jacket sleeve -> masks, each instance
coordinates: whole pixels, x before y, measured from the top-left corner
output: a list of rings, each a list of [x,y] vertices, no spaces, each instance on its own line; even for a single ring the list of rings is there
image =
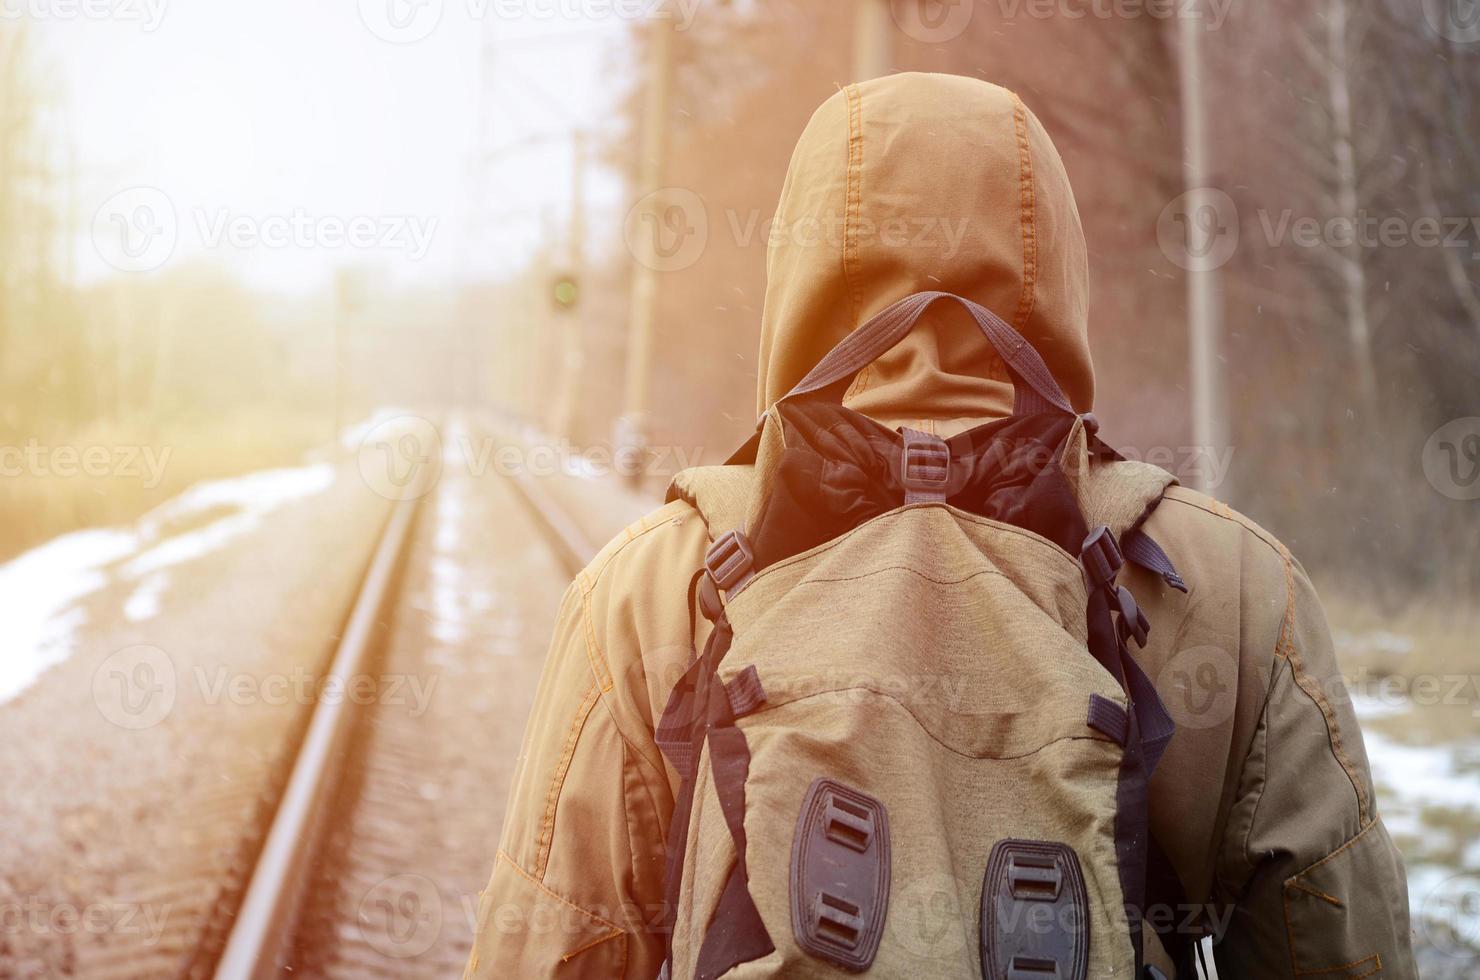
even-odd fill
[[[670,674],[681,671],[692,645],[684,565],[703,557],[703,524],[667,507],[625,530],[576,578],[564,596],[517,765],[493,873],[478,905],[473,949],[465,976],[495,978],[552,977],[651,980],[660,969],[663,946],[660,931],[665,834],[673,803],[668,774],[653,735],[654,703],[660,712]]]
[[[1220,883],[1233,894],[1223,937],[1214,946],[1220,974],[1233,977],[1278,977],[1338,980],[1361,977],[1414,977],[1404,864],[1378,815],[1370,773],[1356,717],[1338,669],[1326,617],[1305,572],[1281,548],[1286,594],[1274,650],[1269,689],[1253,742],[1239,777],[1218,863]],[[1267,637],[1251,638],[1268,657]]]

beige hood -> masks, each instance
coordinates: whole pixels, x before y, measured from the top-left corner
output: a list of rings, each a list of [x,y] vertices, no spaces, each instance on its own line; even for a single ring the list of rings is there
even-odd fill
[[[782,396],[842,337],[893,301],[917,291],[940,288],[981,302],[1015,327],[1040,351],[1077,410],[1090,410],[1095,389],[1086,332],[1087,263],[1080,220],[1064,167],[1046,131],[1012,91],[960,76],[908,72],[842,89],[817,110],[795,148],[772,230],[758,372],[758,412]],[[1011,411],[1011,388],[1002,366],[965,314],[952,306],[935,308],[909,338],[859,375],[847,398],[848,405],[890,424],[931,421],[942,435]]]

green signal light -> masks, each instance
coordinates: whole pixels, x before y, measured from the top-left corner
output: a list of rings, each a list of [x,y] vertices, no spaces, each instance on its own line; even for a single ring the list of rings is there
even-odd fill
[[[573,308],[577,303],[579,296],[579,287],[573,278],[560,278],[554,283],[552,293],[555,304],[561,308],[566,309]]]

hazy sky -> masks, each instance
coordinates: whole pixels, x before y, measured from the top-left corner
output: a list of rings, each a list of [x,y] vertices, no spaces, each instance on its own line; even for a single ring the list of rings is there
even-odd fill
[[[294,292],[323,286],[341,264],[367,265],[400,282],[440,279],[483,268],[510,269],[538,236],[542,209],[560,224],[569,202],[570,149],[562,140],[500,154],[489,211],[500,216],[492,239],[473,245],[474,164],[480,144],[480,52],[485,38],[494,39],[488,145],[501,146],[602,121],[621,87],[609,77],[633,21],[598,3],[546,0],[515,4],[490,0],[0,0],[0,13],[30,20],[41,43],[44,64],[61,89],[59,124],[76,153],[72,211],[78,232],[78,277],[91,280],[121,269],[140,276],[196,256],[226,263],[257,285]],[[594,173],[591,191],[594,211],[616,206],[613,175]]]

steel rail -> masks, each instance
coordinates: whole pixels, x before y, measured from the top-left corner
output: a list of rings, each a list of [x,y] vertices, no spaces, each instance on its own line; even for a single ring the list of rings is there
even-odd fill
[[[217,980],[245,980],[280,976],[280,958],[291,936],[297,910],[324,826],[330,801],[340,781],[355,714],[351,698],[339,697],[317,699],[307,729],[214,974]],[[386,522],[330,666],[326,684],[338,684],[342,693],[364,670],[375,646],[376,628],[410,532],[420,495],[395,504]]]
[[[573,578],[597,555],[598,547],[592,543],[585,533],[560,505],[554,503],[549,494],[539,488],[537,479],[522,471],[508,474],[508,480],[527,509],[543,528],[566,573]]]

